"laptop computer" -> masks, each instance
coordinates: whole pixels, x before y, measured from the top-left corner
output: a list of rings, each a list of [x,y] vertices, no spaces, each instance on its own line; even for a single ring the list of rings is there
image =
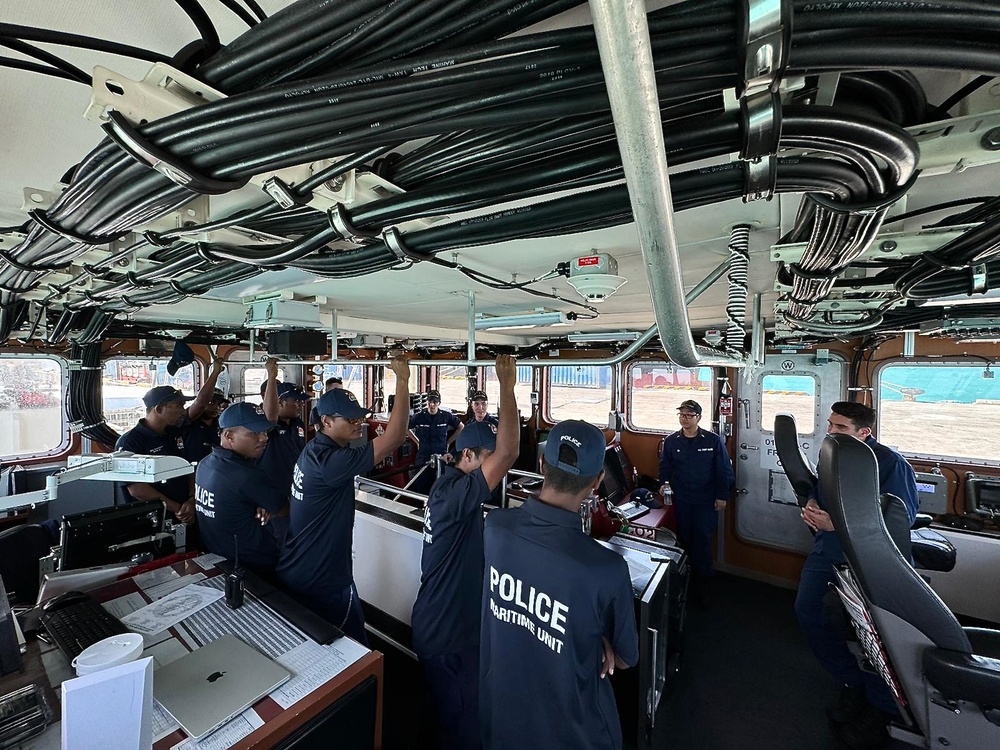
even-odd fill
[[[193,739],[200,739],[284,683],[291,675],[286,669],[260,653],[235,636],[228,634],[162,667],[154,673],[153,686],[154,697]]]

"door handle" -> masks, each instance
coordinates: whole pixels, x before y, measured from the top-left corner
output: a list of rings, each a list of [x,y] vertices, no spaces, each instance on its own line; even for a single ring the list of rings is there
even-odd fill
[[[757,451],[759,450],[759,446],[755,446],[749,445],[746,443],[741,443],[739,447],[743,450],[752,450]]]
[[[750,430],[750,404],[749,399],[738,399],[738,406],[743,410],[745,429]]]

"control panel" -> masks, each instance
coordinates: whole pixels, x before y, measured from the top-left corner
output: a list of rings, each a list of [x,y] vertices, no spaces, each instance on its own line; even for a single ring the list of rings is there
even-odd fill
[[[920,512],[935,515],[948,513],[948,505],[949,483],[944,475],[927,472],[915,472]]]
[[[994,476],[981,476],[969,472],[966,476],[966,490],[967,512],[995,519],[1000,517],[1000,477]]]

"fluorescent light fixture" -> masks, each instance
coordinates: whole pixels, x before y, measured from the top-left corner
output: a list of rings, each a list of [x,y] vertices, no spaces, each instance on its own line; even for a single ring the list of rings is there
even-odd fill
[[[640,333],[632,331],[620,331],[618,332],[598,332],[569,334],[566,339],[571,342],[578,343],[617,342],[634,341],[639,338]]]
[[[985,304],[992,300],[1000,299],[1000,289],[991,289],[985,292],[969,295],[963,294],[937,298],[924,301],[918,304],[921,307],[949,307],[963,305],[970,305]]]
[[[500,329],[522,329],[547,326],[568,326],[570,322],[565,313],[557,312],[537,312],[525,314],[490,317],[480,317],[475,320],[475,330]]]

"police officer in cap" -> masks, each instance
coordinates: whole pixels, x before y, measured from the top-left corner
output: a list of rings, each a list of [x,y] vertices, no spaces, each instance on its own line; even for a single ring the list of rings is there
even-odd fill
[[[184,444],[179,430],[186,416],[184,404],[192,399],[174,387],[165,385],[152,388],[142,398],[147,413],[136,425],[117,440],[114,450],[122,450],[141,455],[170,455],[184,458]],[[171,514],[181,523],[188,524],[193,522],[195,513],[192,476],[180,476],[155,484],[141,482],[123,483],[119,485],[125,501],[144,500],[162,500]]]
[[[220,445],[213,448],[211,454],[200,462],[196,471],[195,486],[196,509],[202,542],[208,551],[233,560],[237,555],[241,563],[261,574],[273,571],[279,559],[279,546],[270,524],[266,524],[272,515],[286,512],[285,490],[274,485],[269,477],[255,462],[264,451],[270,430],[274,427],[252,404],[244,402],[228,407],[220,417]]]
[[[455,430],[451,440],[455,440],[464,426],[452,412],[440,409],[441,396],[438,390],[430,390],[427,394],[427,409],[415,415],[409,419],[409,435],[417,444],[417,452],[414,465],[419,468],[429,463],[432,455],[441,455],[446,463],[452,458],[448,450],[450,442],[448,436],[449,430]],[[428,491],[435,478],[434,467],[427,467],[412,486],[413,491],[423,493]]]
[[[479,746],[478,690],[479,672],[479,644],[483,578],[483,507],[518,457],[520,430],[514,395],[516,368],[512,357],[502,354],[495,363],[501,390],[499,427],[487,421],[471,421],[455,440],[457,454],[453,466],[447,466],[431,488],[425,512],[420,588],[412,612],[413,644],[419,657],[438,719],[442,747],[451,750],[471,750]]]
[[[262,387],[264,417],[276,424],[269,434],[265,451],[257,460],[258,464],[269,476],[275,485],[282,488],[287,497],[290,491],[294,466],[306,443],[305,424],[299,416],[301,402],[309,400],[309,396],[293,384],[277,382],[278,365],[276,358],[269,358],[265,364],[267,378]]]
[[[600,429],[583,421],[569,420],[557,424],[549,433],[541,466],[544,481],[538,497],[529,499],[519,508],[492,511],[485,521],[485,574],[482,617],[480,717],[483,745],[487,750],[520,748],[620,750],[623,739],[612,687],[605,675],[638,662],[638,642],[631,580],[625,559],[582,532],[580,505],[602,482],[606,442]]]
[[[713,572],[712,557],[712,535],[718,524],[718,511],[725,508],[735,482],[732,465],[724,443],[718,435],[698,427],[702,413],[701,405],[692,400],[686,400],[677,408],[681,429],[665,438],[659,469],[660,482],[671,484],[676,512],[678,538],[689,556],[694,576],[693,583],[694,593],[701,605],[706,608],[710,603],[709,583]]]
[[[487,414],[488,397],[485,391],[477,390],[472,393],[471,400],[471,405],[473,413],[473,420],[469,421],[491,424],[497,426],[499,422],[498,417]]]
[[[353,578],[352,540],[355,512],[355,476],[369,471],[402,444],[407,430],[409,369],[405,357],[395,356],[390,367],[396,376],[395,405],[383,434],[356,448],[349,444],[361,436],[369,410],[360,405],[352,392],[337,388],[319,398],[316,407],[323,430],[303,450],[294,469],[289,515],[289,534],[277,570],[280,580],[299,600],[359,642],[367,645],[361,605]]]

